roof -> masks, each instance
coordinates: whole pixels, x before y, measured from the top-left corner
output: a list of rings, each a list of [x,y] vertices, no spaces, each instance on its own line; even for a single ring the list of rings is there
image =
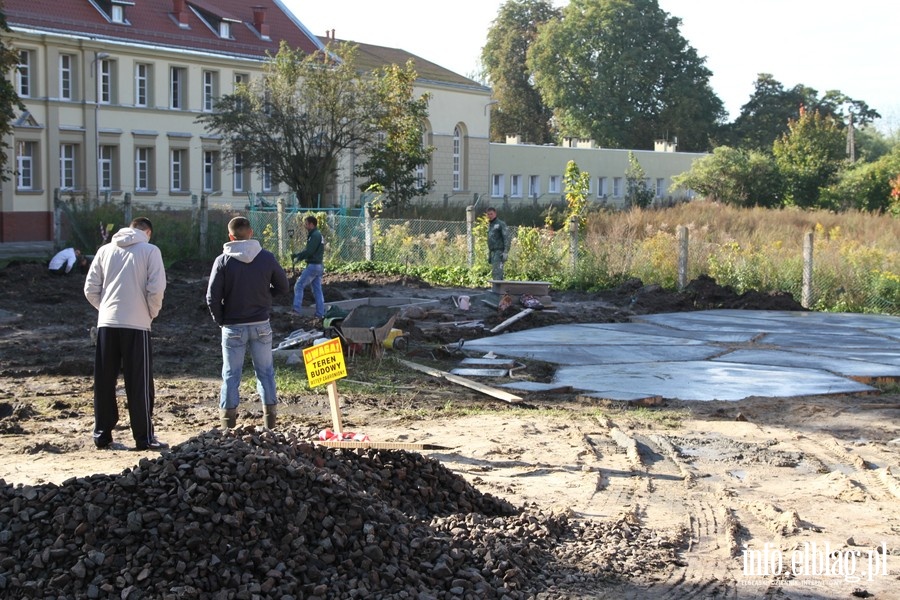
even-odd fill
[[[328,37],[319,36],[320,42],[324,45],[331,43],[350,43],[358,46],[357,65],[362,69],[370,71],[392,64],[403,66],[408,60],[412,60],[419,80],[477,88],[490,89],[480,83],[456,73],[418,56],[401,49],[380,46]]]
[[[123,6],[126,24],[112,22],[101,7],[109,6],[110,2],[85,0],[4,0],[6,18],[11,29],[34,29],[48,32],[136,44],[142,44],[227,55],[264,59],[267,53],[276,54],[281,41],[286,41],[292,47],[311,54],[323,46],[279,0],[209,0],[135,0],[131,3],[114,3]],[[199,15],[229,22],[231,39],[222,39],[217,32],[217,24],[204,21]],[[268,36],[261,35],[254,26],[254,15],[261,7]],[[179,5],[185,5],[180,24],[175,12]]]

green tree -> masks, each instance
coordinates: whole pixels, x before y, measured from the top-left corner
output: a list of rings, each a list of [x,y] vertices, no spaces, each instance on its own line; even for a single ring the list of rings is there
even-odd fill
[[[567,164],[564,176],[564,190],[567,206],[564,229],[569,230],[573,219],[577,220],[579,231],[585,224],[585,213],[590,186],[590,174],[580,170],[575,161],[570,160]]]
[[[14,73],[19,61],[17,51],[7,45],[7,40],[0,37],[0,116],[0,150],[0,180],[6,181],[10,179],[12,173],[8,153],[10,146],[7,140],[13,131],[12,124],[16,116],[16,110],[25,112],[26,108],[21,101],[9,76],[10,73]],[[0,31],[6,34],[10,32],[5,14],[2,10],[2,3],[0,3]]]
[[[820,190],[832,184],[844,162],[846,147],[846,138],[833,117],[823,117],[818,111],[811,112],[802,109],[798,119],[790,121],[787,133],[783,134],[773,145],[773,152],[777,166],[785,185],[785,203],[803,208],[819,207]]]
[[[818,111],[821,115],[832,118],[842,128],[848,126],[852,115],[854,126],[863,127],[880,116],[862,101],[854,100],[836,90],[828,91],[820,98],[816,89],[799,84],[788,90],[769,73],[759,73],[753,93],[734,123],[724,128],[724,132],[719,141],[725,145],[743,148],[769,151],[776,139],[788,131],[788,123],[799,118],[801,107],[808,111]]]
[[[626,183],[625,198],[626,207],[631,208],[637,207],[642,208],[646,208],[652,203],[654,196],[654,191],[649,188],[646,179],[646,174],[633,152],[629,151],[628,156],[629,165],[625,172]]]
[[[681,149],[693,151],[708,149],[710,137],[724,116],[722,104],[709,85],[711,73],[697,53],[679,33],[680,20],[660,9],[656,0],[573,0],[563,9],[562,18],[551,20],[541,27],[529,54],[528,63],[545,103],[553,108],[562,134],[575,137],[590,137],[606,147],[652,149],[655,140],[677,137]]]
[[[222,136],[224,143],[223,154],[228,158],[239,154],[246,168],[267,168],[275,180],[284,182],[297,194],[302,207],[315,207],[336,173],[339,155],[348,148],[364,152],[377,141],[382,110],[372,77],[359,71],[355,65],[357,47],[352,45],[329,46],[324,53],[306,55],[282,42],[277,54],[266,64],[263,77],[238,87],[234,94],[224,96],[217,101],[214,111],[197,118],[210,133]]]
[[[546,0],[508,0],[501,7],[487,34],[487,41],[482,50],[481,60],[494,97],[498,102],[492,109],[490,140],[496,142],[504,142],[506,135],[520,135],[526,143],[544,144],[552,141],[551,130],[552,111],[544,104],[539,92],[535,89],[527,63],[527,53],[536,36],[539,27],[551,19],[559,16],[559,11]]]
[[[378,140],[370,150],[365,161],[356,170],[356,175],[365,179],[359,188],[364,191],[375,185],[384,193],[384,208],[404,209],[414,197],[426,195],[433,185],[433,181],[420,180],[416,171],[418,166],[427,165],[434,148],[424,144],[422,124],[428,115],[429,94],[414,98],[414,85],[418,76],[411,60],[403,68],[393,65],[382,68],[375,78],[375,88],[381,109],[377,122],[379,133]]]
[[[719,146],[712,153],[694,161],[690,170],[673,178],[673,189],[692,190],[704,198],[739,207],[759,206],[764,207],[777,207],[781,205],[781,185],[779,173],[771,154],[758,151],[734,148],[727,146]]]
[[[900,147],[895,147],[892,152],[872,162],[857,162],[840,172],[838,182],[822,190],[820,204],[824,207],[840,210],[853,209],[876,212],[881,212],[891,209],[893,182],[900,174]]]

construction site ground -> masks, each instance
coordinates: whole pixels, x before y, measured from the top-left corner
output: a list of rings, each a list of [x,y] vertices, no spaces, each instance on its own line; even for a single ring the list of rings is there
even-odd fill
[[[524,393],[522,402],[513,403],[404,366],[397,358],[449,372],[466,354],[464,341],[478,337],[522,309],[516,306],[503,311],[480,299],[486,290],[443,289],[405,278],[362,275],[325,276],[326,302],[368,297],[429,298],[438,302],[395,323],[408,336],[406,351],[358,352],[347,360],[348,377],[338,383],[344,430],[363,433],[372,441],[427,445],[423,451],[480,489],[517,505],[534,505],[585,520],[629,519],[681,541],[676,560],[646,568],[583,593],[583,598],[896,598],[900,571],[900,388],[892,381],[876,382],[877,393],[699,402],[664,400],[651,406],[583,397],[575,391]],[[97,316],[82,294],[84,275],[53,276],[38,262],[14,262],[0,270],[0,478],[9,486],[38,486],[96,473],[118,473],[159,453],[133,451],[122,393],[122,421],[112,450],[96,451],[91,440],[93,348],[90,333]],[[204,303],[209,262],[172,264],[163,310],[153,326],[156,393],[155,428],[160,439],[174,446],[219,426],[220,337]],[[633,281],[613,290],[593,294],[551,291],[552,305],[510,325],[507,332],[562,323],[623,322],[632,315],[716,308],[799,310],[790,295],[735,294],[704,277],[677,293]],[[279,423],[318,432],[333,425],[326,388],[309,390],[297,385],[280,391]],[[291,297],[280,297],[272,320],[276,341],[312,324],[290,312]],[[262,423],[262,413],[248,367],[238,419],[240,425]],[[516,377],[537,382],[550,382],[554,366],[526,362]],[[473,298],[469,310],[461,310],[456,300],[463,294]],[[493,387],[498,380],[480,379]]]

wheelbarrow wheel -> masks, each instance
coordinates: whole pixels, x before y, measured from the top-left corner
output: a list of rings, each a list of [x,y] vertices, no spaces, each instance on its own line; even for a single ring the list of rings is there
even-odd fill
[[[405,352],[407,350],[408,346],[407,340],[405,336],[399,336],[393,339],[392,348],[397,351],[401,352]]]

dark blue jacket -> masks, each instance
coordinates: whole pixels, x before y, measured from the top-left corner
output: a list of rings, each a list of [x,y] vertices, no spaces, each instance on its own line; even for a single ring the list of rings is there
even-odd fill
[[[219,326],[267,322],[270,318],[273,296],[289,292],[289,285],[286,274],[272,253],[262,248],[256,239],[231,241],[223,245],[223,253],[215,260],[210,276],[206,299],[207,304],[214,320]]]

